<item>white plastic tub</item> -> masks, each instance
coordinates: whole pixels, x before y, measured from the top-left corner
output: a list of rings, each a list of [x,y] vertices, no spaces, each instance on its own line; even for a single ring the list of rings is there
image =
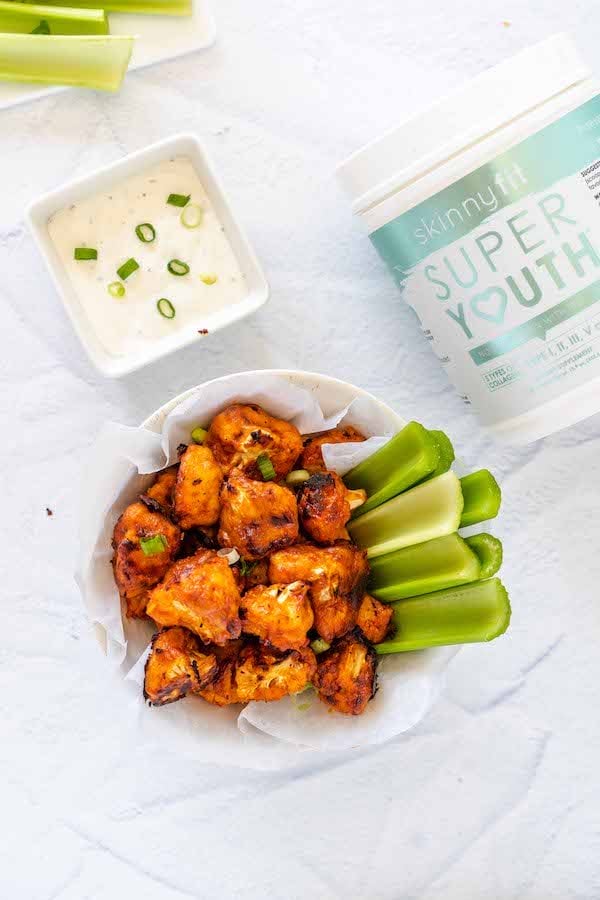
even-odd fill
[[[339,168],[339,177],[372,241],[398,282],[405,300],[414,308],[429,341],[463,398],[496,433],[516,442],[533,441],[600,411],[600,88],[567,35],[556,35],[477,77],[471,83],[355,154]]]

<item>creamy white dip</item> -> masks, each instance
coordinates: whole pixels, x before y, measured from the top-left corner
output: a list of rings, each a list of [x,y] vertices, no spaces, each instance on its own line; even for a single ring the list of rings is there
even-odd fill
[[[248,294],[245,279],[222,226],[189,158],[181,156],[165,160],[133,177],[115,183],[109,191],[99,193],[54,214],[48,222],[49,234],[84,312],[106,352],[116,357],[129,354],[161,339],[192,327],[203,331],[203,317],[240,301]],[[169,194],[191,195],[190,204],[198,204],[203,210],[202,222],[197,228],[186,228],[181,221],[182,209],[167,203]],[[140,268],[123,281],[125,295],[119,299],[108,292],[109,284],[120,281],[116,270],[130,258],[135,258]],[[143,243],[134,231],[141,223],[150,223],[156,231],[156,239],[150,243]],[[98,252],[97,260],[78,261],[73,258],[76,247],[96,248]],[[184,261],[190,268],[189,275],[175,276],[166,269],[172,259]],[[160,315],[156,302],[162,298],[168,299],[175,309],[176,316],[170,320]]]

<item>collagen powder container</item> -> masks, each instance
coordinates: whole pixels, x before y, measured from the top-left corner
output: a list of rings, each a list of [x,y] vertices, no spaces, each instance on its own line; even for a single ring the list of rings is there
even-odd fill
[[[339,177],[377,250],[393,274],[406,302],[414,309],[433,348],[465,402],[473,406],[483,423],[511,441],[528,443],[600,411],[600,87],[567,35],[557,35],[490,69],[453,94],[356,153],[339,168]]]

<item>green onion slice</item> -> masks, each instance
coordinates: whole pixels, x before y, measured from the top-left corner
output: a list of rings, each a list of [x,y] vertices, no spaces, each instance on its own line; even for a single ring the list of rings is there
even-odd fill
[[[180,215],[180,220],[183,226],[189,229],[193,229],[199,227],[203,221],[204,211],[200,205],[196,204],[187,204]]]
[[[176,316],[176,311],[174,305],[166,298],[162,298],[157,301],[157,308],[161,316],[168,319],[172,319]]]
[[[34,34],[40,34],[49,35],[51,32],[49,24],[46,20],[41,20],[38,26],[29,33]]]
[[[182,261],[177,259],[173,259],[167,264],[167,268],[170,273],[177,276],[183,276],[188,274],[190,270],[189,265]]]
[[[116,298],[122,298],[126,293],[124,285],[121,282],[117,281],[109,284],[107,289],[110,295]]]
[[[326,651],[330,648],[331,645],[328,642],[321,638],[317,638],[311,642],[310,646],[313,651],[317,655]]]
[[[286,483],[290,486],[296,486],[301,484],[305,482],[310,478],[310,474],[307,470],[303,469],[298,469],[290,472],[286,477]]]
[[[208,434],[207,430],[197,425],[191,432],[191,437],[193,441],[197,444],[203,444]]]
[[[137,262],[134,258],[130,258],[123,264],[117,269],[117,274],[121,280],[125,280],[139,268],[139,264]]]
[[[144,243],[150,243],[154,241],[156,237],[156,232],[152,224],[148,223],[142,223],[135,227],[135,232],[140,241]]]
[[[258,467],[265,482],[266,481],[273,480],[276,476],[276,471],[267,453],[261,453],[256,460]]]
[[[150,537],[140,539],[140,546],[145,556],[149,557],[160,554],[166,550],[168,546],[167,538],[162,534],[158,534]]]
[[[174,206],[183,208],[188,204],[191,197],[191,195],[184,195],[173,193],[168,195],[167,203]]]
[[[79,247],[74,248],[74,259],[82,261],[85,260],[97,260],[98,256],[98,252],[96,248]]]

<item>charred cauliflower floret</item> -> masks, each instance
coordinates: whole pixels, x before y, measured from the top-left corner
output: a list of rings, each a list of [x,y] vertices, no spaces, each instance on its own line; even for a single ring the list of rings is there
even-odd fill
[[[227,475],[233,468],[241,468],[253,478],[262,479],[256,460],[263,453],[267,454],[275,470],[277,477],[283,477],[291,470],[302,449],[302,439],[299,432],[295,426],[283,420],[271,416],[258,406],[252,405],[235,404],[227,408],[213,419],[205,443],[213,452],[217,461]]]
[[[298,649],[309,644],[307,633],[313,625],[314,618],[312,608],[308,598],[309,586],[302,582],[295,582],[289,585],[275,584],[268,586],[258,586],[248,591],[242,598],[240,606],[240,617],[242,621],[242,628],[245,633],[254,635],[278,650]]]
[[[235,666],[235,680],[238,702],[263,701],[268,702],[278,700],[285,696],[303,691],[313,678],[316,670],[316,657],[309,647],[288,651],[282,654],[270,650],[262,646],[249,645],[243,649],[237,659]]]
[[[348,543],[340,543],[330,547],[318,547],[308,544],[301,544],[288,548],[271,555],[269,567],[269,576],[272,583],[290,583],[294,581],[304,581],[311,585],[310,596],[314,613],[314,626],[321,637],[330,643],[355,627],[359,604],[364,594],[369,568],[365,552]]]
[[[325,471],[326,467],[322,455],[322,445],[366,441],[365,436],[351,425],[337,428],[306,438],[304,442],[304,447],[297,467],[304,469],[311,473]]]
[[[154,636],[145,668],[144,696],[153,706],[160,706],[179,700],[192,691],[198,691],[208,685],[218,672],[218,664],[215,655],[202,652],[197,637],[185,628],[179,627],[171,627],[162,630]]]
[[[173,501],[173,494],[177,478],[178,466],[173,466],[158,473],[153,483],[144,494],[144,497],[155,501],[166,510],[170,512]]]
[[[243,559],[250,561],[258,560],[277,550],[292,544],[297,540],[299,531],[297,506],[294,494],[288,489],[273,482],[262,482],[251,479],[239,470],[234,470],[224,484],[221,493],[222,508],[218,538],[220,546],[235,548]]]
[[[129,505],[118,520],[114,528],[112,544],[114,550],[113,567],[115,580],[121,597],[125,604],[127,616],[137,618],[145,616],[148,593],[164,576],[175,557],[181,543],[181,530],[162,512],[158,501],[141,499]]]
[[[214,525],[218,521],[220,512],[220,492],[223,480],[223,474],[210,449],[201,445],[194,444],[187,447],[181,457],[174,493],[174,511],[176,520],[184,530],[197,527]]]
[[[370,642],[375,644],[383,641],[386,637],[390,626],[390,622],[393,614],[393,609],[389,604],[385,604],[370,595],[366,594],[363,599],[358,610],[357,625],[362,633]]]
[[[152,619],[162,626],[180,625],[190,629],[205,643],[223,644],[240,636],[241,630],[239,615],[240,594],[227,560],[211,550],[200,550],[194,556],[180,560],[171,567],[162,582],[151,591],[146,612]]]
[[[374,695],[376,687],[376,654],[370,645],[356,632],[352,632],[339,640],[328,650],[318,657],[317,671],[313,683],[321,700],[341,713],[348,715],[359,715],[364,712],[367,704]]]
[[[351,510],[366,501],[366,491],[349,491],[339,476],[332,472],[319,472],[312,475],[302,486],[297,497],[300,522],[305,532],[318,543],[327,544],[340,540],[349,540],[349,535],[345,527],[351,515]]]

